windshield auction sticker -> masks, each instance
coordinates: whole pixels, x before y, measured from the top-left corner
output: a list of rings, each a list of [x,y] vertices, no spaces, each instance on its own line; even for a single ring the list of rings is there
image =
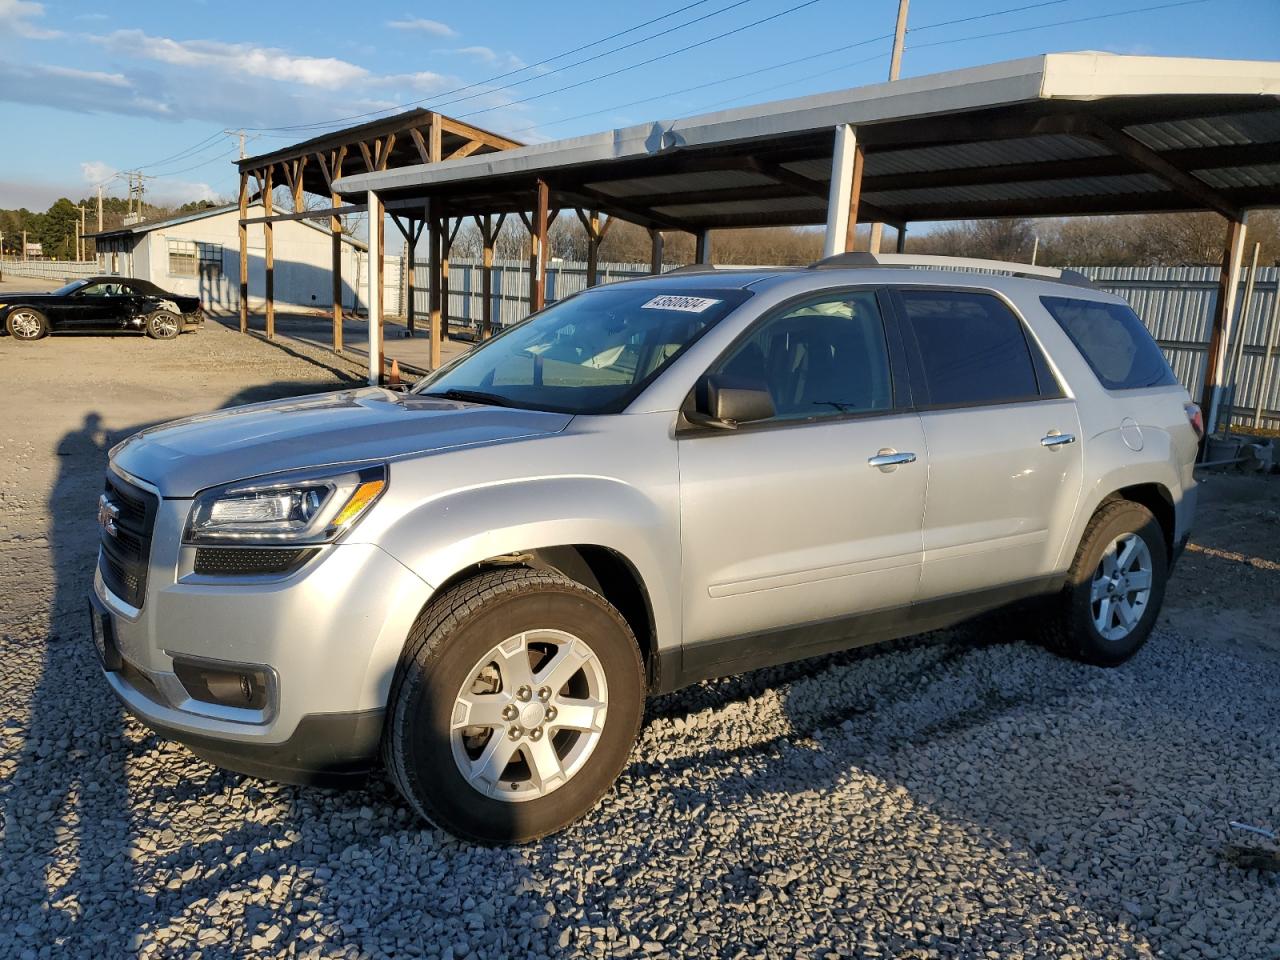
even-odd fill
[[[642,305],[641,309],[651,309],[695,313],[700,313],[721,302],[721,300],[701,297],[672,295],[662,295],[654,298]]]

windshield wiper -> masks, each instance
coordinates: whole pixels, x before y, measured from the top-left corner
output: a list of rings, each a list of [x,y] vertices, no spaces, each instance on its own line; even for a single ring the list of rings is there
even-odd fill
[[[447,390],[437,392],[429,391],[422,392],[419,396],[432,396],[465,402],[469,402],[501,407],[512,407],[517,406],[506,398],[498,395],[481,391],[451,388]]]

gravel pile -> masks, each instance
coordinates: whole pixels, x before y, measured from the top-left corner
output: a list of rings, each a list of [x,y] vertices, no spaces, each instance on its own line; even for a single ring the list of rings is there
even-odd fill
[[[218,771],[121,718],[102,683],[83,681],[87,638],[22,632],[4,637],[0,765],[0,928],[10,932],[0,952],[19,957],[91,955],[125,946],[148,956],[554,956],[757,956],[770,951],[807,957],[1090,956],[1275,957],[1280,943],[1280,884],[1273,874],[1235,867],[1222,854],[1227,819],[1280,825],[1279,672],[1209,654],[1166,629],[1127,667],[1107,672],[1074,665],[1022,644],[982,645],[979,630],[962,630],[704,685],[656,701],[629,769],[598,811],[561,836],[521,849],[480,849],[418,824],[385,785],[344,793],[277,786]],[[32,690],[59,692],[33,703]]]

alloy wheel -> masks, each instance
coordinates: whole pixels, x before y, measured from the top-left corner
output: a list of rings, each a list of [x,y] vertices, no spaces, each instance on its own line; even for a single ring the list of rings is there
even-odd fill
[[[585,641],[561,630],[539,629],[516,634],[495,646],[472,668],[457,695],[451,717],[450,742],[453,758],[465,780],[482,795],[510,803],[542,798],[565,784],[583,767],[600,741],[606,719],[608,695],[605,673],[599,658]]]
[[[42,326],[39,316],[29,311],[18,311],[10,316],[10,326],[14,335],[22,339],[36,339],[40,334]]]
[[[1152,583],[1152,557],[1147,543],[1135,533],[1124,533],[1113,540],[1104,552],[1091,582],[1091,610],[1095,627],[1103,638],[1113,641],[1123,640],[1133,631],[1141,620],[1150,600]]]

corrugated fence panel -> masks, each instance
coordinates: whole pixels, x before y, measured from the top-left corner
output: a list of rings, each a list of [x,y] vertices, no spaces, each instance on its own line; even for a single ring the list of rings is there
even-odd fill
[[[56,281],[68,281],[79,278],[94,276],[105,272],[97,261],[15,261],[5,260],[0,265],[0,277],[16,277],[39,278]]]
[[[1199,399],[1203,387],[1208,339],[1217,298],[1218,268],[1213,266],[1077,267],[1101,288],[1127,299],[1161,345],[1174,371],[1193,397]],[[1233,423],[1252,424],[1266,367],[1270,372],[1259,425],[1280,430],[1280,343],[1265,366],[1266,337],[1276,315],[1277,285],[1280,281],[1280,267],[1259,268],[1252,297],[1243,326],[1245,339],[1236,389],[1230,407]],[[495,261],[493,269],[494,323],[496,330],[523,319],[528,313],[529,266],[526,260]],[[482,319],[482,264],[477,260],[455,260],[449,264],[449,318],[452,326],[475,329]],[[586,288],[586,262],[556,260],[548,263],[546,299],[550,303]],[[599,277],[602,284],[649,274],[648,263],[600,263]],[[418,260],[415,271],[415,307],[418,317],[427,317],[429,309],[429,270],[426,260]],[[1248,269],[1241,274],[1228,351],[1228,382],[1232,381],[1231,359],[1235,353]]]

